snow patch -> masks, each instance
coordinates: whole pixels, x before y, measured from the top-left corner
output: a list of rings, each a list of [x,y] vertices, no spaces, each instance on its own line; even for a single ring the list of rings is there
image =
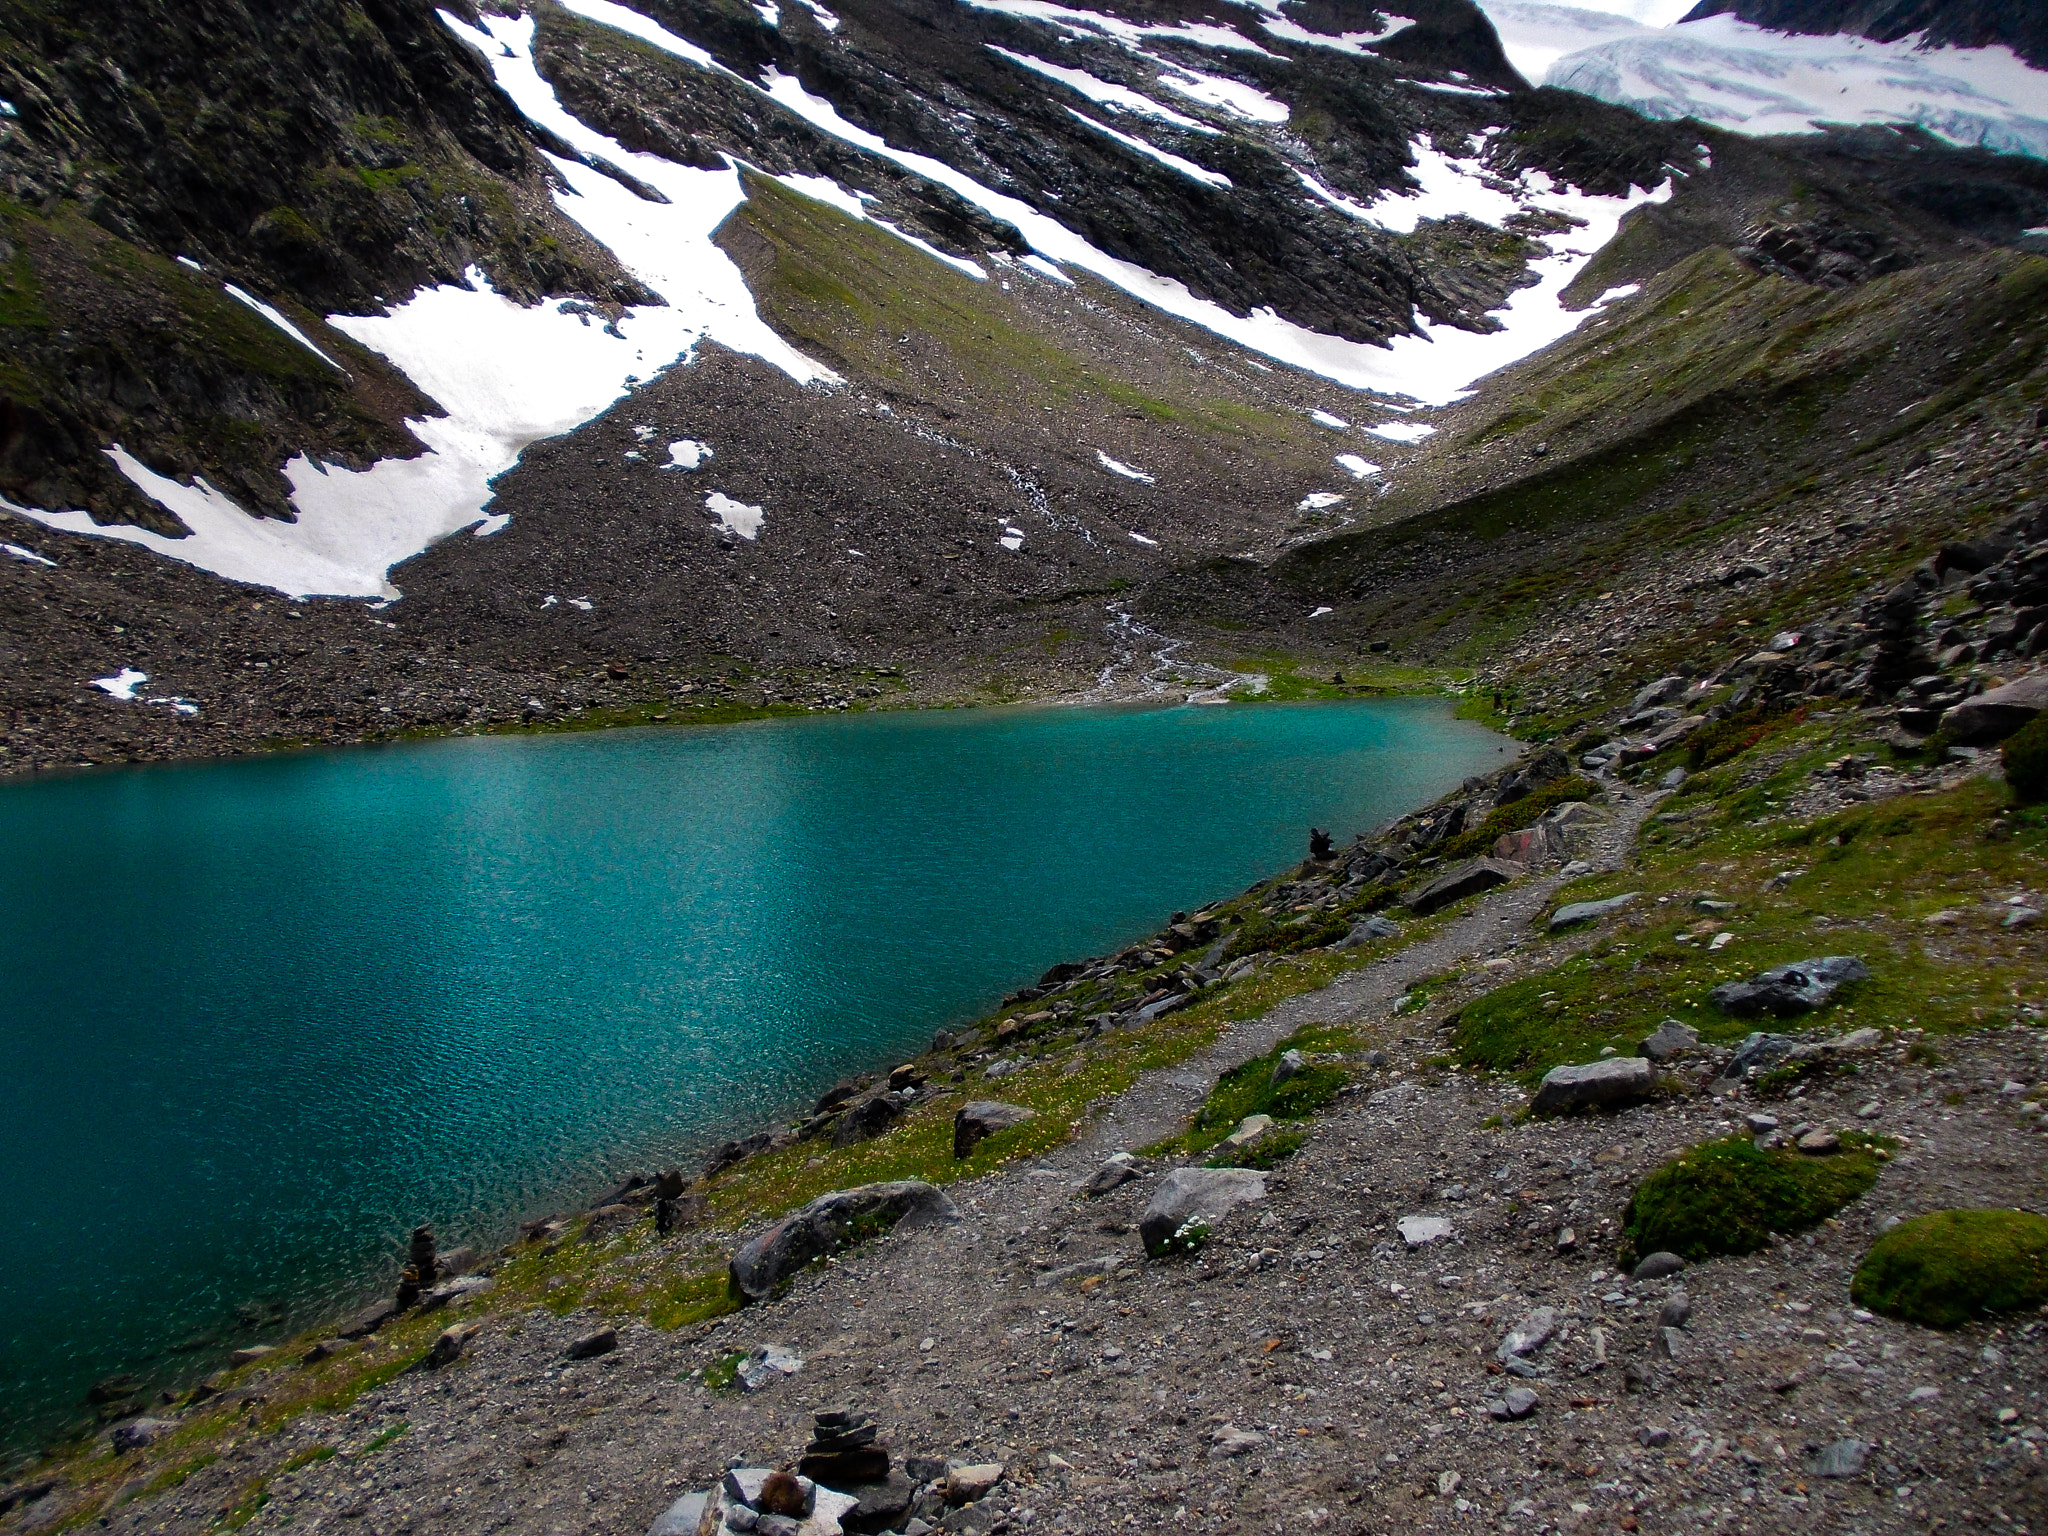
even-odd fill
[[[307,350],[320,358],[346,377],[351,376],[346,368],[314,343],[291,321],[275,308],[232,283],[222,285],[228,294],[261,315]]]
[[[840,18],[816,0],[803,0],[821,27],[828,32],[836,32],[841,24]]]
[[[1435,433],[1436,428],[1420,423],[1393,421],[1365,427],[1366,432],[1390,441],[1402,443],[1416,443]]]
[[[1343,454],[1335,457],[1335,463],[1356,478],[1361,480],[1381,472],[1380,466],[1354,454]]]
[[[1134,541],[1149,547],[1158,547],[1158,541],[1135,531],[1128,531],[1128,536]]]
[[[1098,450],[1097,457],[1103,467],[1116,475],[1146,484],[1155,484],[1155,477],[1143,471],[1123,463]]]
[[[744,503],[715,491],[708,494],[705,501],[706,509],[718,518],[723,529],[750,541],[757,539],[765,518],[763,507]]]
[[[1199,183],[1219,188],[1231,188],[1233,184],[1227,176],[1210,170],[1159,148],[1140,138],[1118,131],[1071,108],[1066,108],[1070,115],[1085,125],[1149,158],[1153,159]]]
[[[693,470],[714,456],[709,446],[699,441],[685,438],[668,443],[669,462],[660,467],[664,470]]]
[[[38,564],[55,569],[57,562],[24,547],[13,543],[0,543],[0,550],[12,557],[23,562]]]
[[[1268,57],[1280,57],[1234,29],[1210,23],[1141,24],[1092,11],[1051,3],[1047,0],[965,0],[972,7],[1045,23],[1071,37],[1096,36],[1109,38],[1135,50],[1147,39],[1164,39],[1227,51],[1248,52]]]
[[[1318,606],[1307,616],[1311,619],[1318,618],[1328,614],[1335,610],[1328,606]]]
[[[1020,551],[1024,544],[1025,536],[1024,531],[1011,527],[1004,527],[998,542],[1005,549],[1013,552]]]
[[[771,28],[779,30],[780,18],[780,7],[773,3],[756,3],[753,7],[765,24]]]
[[[1319,47],[1360,56],[1371,56],[1374,48],[1415,23],[1412,19],[1383,12],[1386,26],[1376,31],[1358,31],[1336,34],[1313,32],[1298,22],[1280,15],[1277,6],[1261,8],[1271,12],[1260,24],[1263,30],[1280,39],[1301,45]]]
[[[1310,411],[1310,419],[1317,424],[1333,430],[1343,431],[1349,429],[1349,422],[1327,411],[1318,409]]]
[[[988,50],[1025,69],[1056,81],[1092,102],[1111,109],[1149,117],[1206,135],[1215,135],[1218,130],[1174,111],[1125,86],[1101,80],[1083,70],[1051,63],[992,44],[986,44]]]
[[[1331,492],[1315,492],[1307,495],[1298,502],[1296,510],[1301,511],[1321,510],[1338,504],[1345,500],[1344,494]]]
[[[124,668],[116,675],[91,680],[91,686],[98,688],[117,700],[134,701],[137,686],[148,680],[148,674],[131,668]]]
[[[1291,110],[1288,105],[1243,82],[1206,73],[1145,55],[1149,60],[1161,64],[1166,71],[1158,76],[1159,85],[1215,107],[1247,121],[1270,125],[1282,124],[1289,120]]]
[[[500,513],[487,515],[479,521],[472,531],[474,537],[490,537],[502,531],[513,520],[510,513]]]

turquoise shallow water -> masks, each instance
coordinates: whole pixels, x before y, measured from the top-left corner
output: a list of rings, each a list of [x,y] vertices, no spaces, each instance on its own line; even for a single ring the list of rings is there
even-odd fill
[[[446,1242],[500,1240],[516,1220],[584,1200],[614,1175],[694,1158],[721,1137],[763,1127],[844,1070],[889,1064],[1059,960],[1105,951],[1300,857],[1310,824],[1361,831],[1500,761],[1500,739],[1422,700],[1219,708],[1002,710],[789,720],[728,727],[479,739],[102,774],[0,787],[0,1153],[10,1245],[0,1289],[0,1438],[47,1434],[75,1413],[87,1383],[114,1370],[190,1376],[233,1345],[275,1335],[390,1284],[411,1225],[431,1219]]]

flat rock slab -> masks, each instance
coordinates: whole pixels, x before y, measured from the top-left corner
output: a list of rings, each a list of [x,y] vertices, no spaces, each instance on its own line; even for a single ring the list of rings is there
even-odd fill
[[[1397,1229],[1404,1243],[1412,1250],[1454,1236],[1453,1223],[1448,1218],[1420,1215],[1412,1215],[1398,1219]]]
[[[968,1157],[979,1142],[997,1132],[1037,1118],[1037,1112],[1026,1107],[999,1101],[970,1101],[955,1113],[953,1151],[956,1160]]]
[[[1664,1062],[1699,1046],[1698,1033],[1680,1020],[1667,1018],[1661,1022],[1657,1030],[1641,1042],[1639,1054],[1655,1062]]]
[[[2041,670],[1957,704],[1942,714],[1939,727],[1956,744],[1976,745],[2000,741],[2016,732],[2048,707],[2048,670]]]
[[[1414,914],[1425,915],[1465,898],[1506,884],[1526,873],[1526,867],[1520,864],[1498,859],[1482,857],[1439,877],[1408,897],[1405,904]]]
[[[1794,962],[1765,970],[1745,981],[1724,984],[1709,992],[1709,1000],[1724,1011],[1741,1016],[1768,1014],[1783,1016],[1810,1012],[1828,1003],[1844,984],[1869,979],[1871,972],[1862,959],[1852,956],[1829,956]]]
[[[1649,1095],[1655,1088],[1655,1073],[1652,1061],[1642,1056],[1616,1057],[1596,1062],[1556,1067],[1544,1076],[1531,1107],[1531,1114],[1550,1115],[1604,1107],[1633,1101]]]
[[[1140,1219],[1139,1228],[1147,1252],[1155,1256],[1167,1251],[1172,1237],[1193,1220],[1214,1228],[1235,1206],[1265,1198],[1265,1175],[1257,1170],[1226,1168],[1179,1168],[1166,1176]]]
[[[936,1187],[920,1180],[882,1182],[825,1194],[756,1234],[735,1253],[728,1267],[733,1292],[749,1302],[765,1299],[787,1278],[815,1260],[845,1245],[856,1222],[876,1223],[899,1230],[959,1221],[959,1212],[950,1199]]]
[[[1638,900],[1642,892],[1627,892],[1610,898],[1569,904],[1558,909],[1551,917],[1548,924],[1550,932],[1557,932],[1588,922],[1594,921],[1624,909]]]

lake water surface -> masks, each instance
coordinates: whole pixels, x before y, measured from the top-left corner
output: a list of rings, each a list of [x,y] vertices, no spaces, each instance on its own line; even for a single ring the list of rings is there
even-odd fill
[[[0,787],[0,1157],[9,1243],[0,1289],[0,1439],[49,1433],[75,1414],[87,1383],[114,1370],[189,1377],[233,1345],[271,1337],[390,1285],[412,1225],[432,1220],[445,1243],[501,1240],[516,1220],[586,1200],[610,1175],[696,1159],[710,1143],[768,1125],[844,1071],[892,1064],[1058,961],[1108,950],[1300,858],[1311,822],[1348,837],[1500,763],[1501,738],[1452,718],[1439,700],[1206,708],[1055,708],[846,716],[716,727],[477,739],[104,773]]]

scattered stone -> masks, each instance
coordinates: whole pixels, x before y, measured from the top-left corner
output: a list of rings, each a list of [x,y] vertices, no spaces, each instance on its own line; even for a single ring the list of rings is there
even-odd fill
[[[1681,1287],[1674,1289],[1666,1299],[1659,1313],[1659,1326],[1663,1328],[1682,1329],[1688,1325],[1692,1312],[1692,1304],[1688,1291]]]
[[[1275,1122],[1270,1115],[1255,1114],[1246,1117],[1225,1139],[1224,1144],[1234,1148],[1242,1148],[1261,1138],[1274,1127]]]
[[[373,1334],[386,1323],[400,1315],[402,1309],[392,1300],[381,1300],[364,1308],[338,1331],[343,1339],[356,1340]]]
[[[999,1101],[970,1101],[955,1112],[954,1120],[953,1153],[956,1159],[966,1159],[980,1142],[996,1132],[1016,1126],[1037,1118],[1037,1112],[1026,1107]]]
[[[1838,1134],[1833,1131],[1824,1129],[1815,1129],[1808,1132],[1798,1138],[1796,1143],[1800,1150],[1813,1154],[1822,1154],[1831,1153],[1839,1149],[1840,1143]]]
[[[354,1342],[339,1337],[316,1342],[301,1358],[300,1365],[309,1367],[344,1353],[352,1351],[358,1347]]]
[[[1593,921],[1624,909],[1639,899],[1641,892],[1628,892],[1610,898],[1569,904],[1560,908],[1552,914],[1548,926],[1550,932],[1558,932],[1583,923]]]
[[[1142,1176],[1145,1164],[1127,1152],[1118,1152],[1110,1157],[1100,1168],[1078,1187],[1077,1192],[1090,1199],[1098,1198]]]
[[[1561,1254],[1567,1254],[1575,1251],[1578,1245],[1577,1236],[1573,1228],[1566,1226],[1559,1229],[1556,1239],[1556,1249]]]
[[[1630,1277],[1637,1281],[1664,1278],[1682,1271],[1686,1266],[1686,1261],[1678,1254],[1665,1251],[1658,1251],[1646,1256],[1637,1264]]]
[[[451,1364],[459,1358],[467,1344],[483,1329],[480,1322],[451,1325],[440,1333],[421,1363],[425,1369],[438,1369]]]
[[[489,1277],[474,1274],[459,1276],[433,1288],[420,1298],[419,1305],[422,1311],[435,1310],[475,1295],[487,1292],[495,1288],[495,1281]]]
[[[1526,873],[1524,865],[1483,857],[1435,879],[1407,898],[1405,905],[1417,915],[1426,915],[1465,898],[1508,883]]]
[[[1834,1479],[1854,1477],[1862,1473],[1871,1448],[1868,1443],[1855,1439],[1843,1439],[1831,1443],[1819,1452],[1814,1464],[1815,1476]]]
[[[1540,1351],[1555,1335],[1560,1321],[1558,1312],[1552,1307],[1539,1307],[1518,1322],[1503,1338],[1496,1350],[1496,1358],[1504,1362],[1512,1358],[1525,1358]]]
[[[1670,1060],[1698,1046],[1700,1037],[1693,1028],[1674,1018],[1665,1018],[1656,1031],[1641,1042],[1639,1049],[1642,1056],[1659,1063]]]
[[[618,1347],[618,1334],[616,1328],[609,1327],[579,1337],[570,1344],[565,1352],[570,1360],[586,1360],[613,1352]]]
[[[110,1438],[113,1451],[124,1453],[146,1448],[173,1431],[177,1426],[174,1421],[144,1417],[120,1424],[113,1431]]]
[[[1654,1449],[1670,1444],[1672,1436],[1670,1429],[1659,1426],[1646,1426],[1638,1430],[1636,1438],[1642,1447]]]
[[[1509,1422],[1527,1419],[1535,1413],[1540,1403],[1540,1399],[1537,1393],[1527,1387],[1515,1387],[1508,1390],[1501,1399],[1492,1401],[1487,1404],[1489,1415],[1498,1421]]]
[[[1344,937],[1329,947],[1334,951],[1342,951],[1358,947],[1375,939],[1397,937],[1402,930],[1398,924],[1379,914],[1370,914],[1355,924]]]
[[[1270,1085],[1277,1088],[1306,1070],[1307,1062],[1299,1049],[1290,1049],[1281,1055],[1275,1064],[1270,1079]]]
[[[804,1359],[780,1344],[762,1344],[754,1347],[735,1369],[735,1377],[746,1391],[758,1391],[785,1377],[797,1374],[805,1364]]]
[[[1745,1125],[1753,1134],[1762,1135],[1778,1128],[1779,1122],[1777,1117],[1767,1113],[1753,1112],[1745,1115]]]
[[[750,1302],[765,1299],[787,1278],[815,1260],[848,1244],[857,1223],[878,1224],[901,1232],[960,1220],[957,1208],[943,1192],[923,1181],[907,1180],[864,1185],[823,1195],[759,1232],[739,1248],[728,1265],[732,1293]]]
[[[1005,1468],[1000,1462],[950,1466],[945,1479],[945,1494],[948,1502],[956,1505],[974,1502],[986,1497],[1003,1478]]]
[[[1649,1059],[1640,1056],[1616,1057],[1591,1063],[1556,1067],[1544,1076],[1529,1111],[1537,1115],[1559,1114],[1629,1102],[1648,1096],[1655,1089],[1655,1072]]]
[[[275,1346],[256,1345],[236,1349],[229,1354],[228,1363],[230,1368],[238,1368],[254,1364],[275,1353]]]
[[[1410,1215],[1399,1219],[1396,1225],[1398,1233],[1409,1249],[1417,1249],[1454,1236],[1453,1223],[1447,1218],[1423,1215]]]
[[[1682,1330],[1672,1326],[1659,1326],[1655,1340],[1658,1354],[1674,1363],[1683,1362],[1689,1354],[1689,1344]]]
[[[1241,1204],[1265,1198],[1265,1174],[1255,1170],[1230,1168],[1179,1168],[1166,1175],[1140,1219],[1139,1229],[1147,1252],[1155,1257],[1167,1251],[1175,1234],[1193,1220],[1215,1228],[1229,1211]]]
[[[1245,1455],[1268,1444],[1263,1434],[1240,1429],[1226,1422],[1210,1435],[1211,1446],[1207,1456],[1212,1460],[1223,1460]]]
[[[1767,1013],[1782,1016],[1810,1012],[1828,1003],[1843,984],[1869,979],[1870,970],[1860,958],[1852,956],[1828,956],[1769,968],[1746,981],[1723,984],[1709,992],[1709,1000],[1725,1011],[1744,1017]]]
[[[886,1090],[857,1099],[843,1111],[833,1129],[832,1144],[835,1148],[843,1148],[880,1135],[896,1122],[907,1109],[909,1100],[902,1095]]]

